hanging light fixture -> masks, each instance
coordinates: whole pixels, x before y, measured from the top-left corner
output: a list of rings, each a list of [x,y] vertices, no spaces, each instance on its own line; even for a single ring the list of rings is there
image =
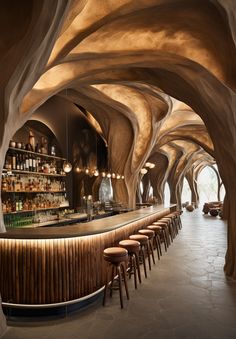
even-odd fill
[[[65,173],[69,173],[72,169],[72,164],[67,160],[65,160],[65,162],[63,164],[63,169]],[[67,159],[68,159],[68,113],[66,110],[66,145]],[[66,98],[67,96],[67,88],[66,90]]]
[[[65,173],[69,173],[72,169],[72,166],[70,162],[66,161],[63,163],[63,169]]]
[[[151,164],[150,162],[146,162],[145,164],[146,165],[144,166],[149,168]]]
[[[79,165],[77,162],[74,168],[75,172],[78,173],[82,172],[82,170]]]
[[[142,168],[140,172],[142,173],[140,174],[145,174],[149,171],[145,168]]]
[[[95,169],[93,174],[95,177],[99,176],[99,173],[98,169]]]

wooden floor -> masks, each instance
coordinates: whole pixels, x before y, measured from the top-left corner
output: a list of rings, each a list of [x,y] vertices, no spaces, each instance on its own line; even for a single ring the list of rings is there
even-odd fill
[[[124,309],[120,310],[118,293],[114,293],[113,299],[108,298],[107,306],[103,308],[101,299],[87,309],[68,315],[61,319],[36,319],[32,322],[15,322],[8,320],[9,327],[3,339],[51,339],[55,338],[82,339],[108,339],[112,338],[121,339],[147,339],[236,339],[236,282],[225,279],[223,268],[226,245],[226,225],[222,220],[208,216],[203,216],[200,210],[192,212],[185,212],[182,217],[183,228],[169,249],[148,275],[148,280],[143,278],[143,282],[136,291],[133,287],[133,281],[129,280],[130,300],[125,302]]]

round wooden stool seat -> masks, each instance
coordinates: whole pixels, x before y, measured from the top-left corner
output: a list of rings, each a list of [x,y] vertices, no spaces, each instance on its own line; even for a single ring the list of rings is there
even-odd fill
[[[155,234],[155,232],[153,230],[149,229],[142,229],[138,231],[138,233],[144,235],[148,236],[149,239],[153,238]]]
[[[127,239],[128,240],[123,240],[119,242],[119,246],[128,250],[128,252],[132,252],[131,253],[139,251],[140,246],[140,242],[139,241]]]
[[[153,225],[148,225],[147,228],[155,232],[155,233],[159,233],[162,229],[162,227],[157,225],[155,225],[151,224]]]
[[[168,222],[162,221],[156,221],[158,222],[153,222],[152,225],[160,226],[163,227],[167,227],[168,226]]]
[[[138,276],[139,281],[141,284],[141,275],[139,263],[139,254],[141,247],[141,245],[139,241],[127,239],[119,242],[119,246],[120,246],[128,250],[129,258],[129,265],[128,269],[129,277],[130,279],[132,274],[134,275],[134,283],[136,290],[137,288],[137,274]]]
[[[164,217],[159,220],[161,221],[166,221],[170,223],[171,221],[172,223],[173,218],[171,217]]]
[[[140,242],[141,245],[143,245],[147,244],[148,240],[148,236],[139,234],[137,234],[129,236],[130,241],[131,240],[135,240],[139,242]]]
[[[109,261],[107,262],[117,263],[128,260],[128,252],[125,248],[117,247],[110,247],[105,249],[104,248],[103,254],[104,260]]]

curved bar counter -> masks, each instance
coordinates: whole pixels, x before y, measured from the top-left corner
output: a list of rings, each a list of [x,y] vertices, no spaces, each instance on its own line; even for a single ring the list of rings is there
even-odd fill
[[[68,302],[90,295],[102,288],[105,282],[105,264],[102,256],[104,248],[117,245],[120,240],[125,239],[147,225],[167,214],[176,207],[174,205],[168,209],[163,206],[154,206],[106,218],[69,226],[16,229],[0,234],[0,289],[3,303],[21,305],[26,307],[36,305],[40,306]]]

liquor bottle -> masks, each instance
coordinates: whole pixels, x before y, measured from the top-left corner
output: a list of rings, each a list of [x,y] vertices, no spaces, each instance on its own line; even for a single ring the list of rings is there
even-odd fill
[[[31,129],[29,132],[29,144],[31,145],[32,151],[35,151],[35,138],[33,133]]]
[[[37,153],[41,153],[41,150],[39,144],[37,143],[35,147],[35,152]]]
[[[36,160],[34,155],[32,155],[32,171],[35,172],[36,172]]]
[[[26,158],[25,154],[22,154],[22,170],[25,171],[26,169]]]
[[[11,170],[12,168],[12,163],[11,154],[8,154],[7,152],[5,159],[4,168],[8,170]]]
[[[5,175],[2,179],[2,185],[1,190],[3,191],[7,191],[7,181],[5,177]]]
[[[14,152],[13,151],[11,159],[12,163],[12,169],[15,170],[16,170],[16,153]]]
[[[27,153],[25,156],[25,170],[28,171],[29,171],[29,158]]]
[[[21,171],[22,169],[23,171],[24,166],[23,165],[23,154],[19,154],[19,163],[20,167],[19,165]]]
[[[16,154],[16,169],[19,170],[20,170],[20,161],[19,156],[20,156],[17,152]]]
[[[33,155],[29,154],[29,171],[32,171],[33,169],[33,161],[32,156]]]

